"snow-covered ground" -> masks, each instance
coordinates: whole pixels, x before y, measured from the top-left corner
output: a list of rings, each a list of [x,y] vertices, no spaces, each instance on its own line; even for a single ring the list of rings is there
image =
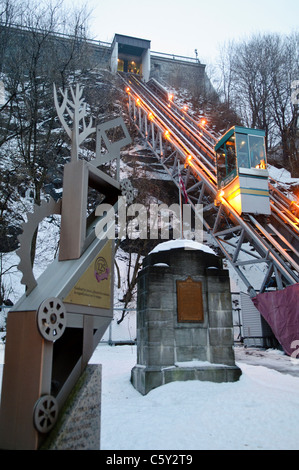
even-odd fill
[[[112,347],[99,345],[91,359],[91,363],[99,363],[103,364],[101,450],[166,450],[229,449],[299,449],[299,409],[298,404],[299,382],[299,364],[292,364],[288,357],[276,351],[268,351],[260,354],[268,357],[268,362],[275,366],[276,359],[284,357],[286,368],[291,367],[298,370],[298,378],[260,365],[249,365],[244,362],[245,351],[241,348],[236,354],[241,360],[236,362],[243,372],[239,382],[218,384],[210,382],[191,381],[171,383],[152,390],[148,395],[143,396],[133,388],[130,382],[130,372],[136,361],[136,346],[124,346]]]
[[[136,346],[111,346],[99,344],[89,363],[102,364],[101,450],[108,450],[251,450],[297,450],[299,446],[299,408],[298,404],[299,384],[299,365],[281,352],[274,350],[247,350],[242,347],[236,347],[235,352],[237,365],[242,369],[242,375],[238,382],[230,383],[217,383],[196,381],[178,382],[167,384],[153,390],[144,397],[132,387],[129,374],[136,363]],[[0,344],[0,364],[2,364],[4,347]],[[274,369],[280,366],[283,373]],[[0,381],[2,371],[0,366]],[[297,375],[292,377],[291,372]]]

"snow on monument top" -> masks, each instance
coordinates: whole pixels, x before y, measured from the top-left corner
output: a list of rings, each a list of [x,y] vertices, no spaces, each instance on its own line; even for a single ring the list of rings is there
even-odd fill
[[[214,251],[209,247],[201,243],[190,240],[182,239],[178,239],[176,240],[170,240],[166,242],[164,242],[156,246],[149,254],[156,253],[162,251],[166,251],[174,249],[182,248],[192,250],[196,250],[203,251],[210,254],[216,255]]]

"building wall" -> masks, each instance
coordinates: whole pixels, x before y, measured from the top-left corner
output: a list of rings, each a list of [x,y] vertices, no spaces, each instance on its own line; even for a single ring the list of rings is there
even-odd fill
[[[151,77],[155,78],[172,86],[177,87],[200,87],[204,86],[205,80],[205,65],[197,61],[191,61],[177,59],[175,56],[171,57],[165,57],[151,54]]]

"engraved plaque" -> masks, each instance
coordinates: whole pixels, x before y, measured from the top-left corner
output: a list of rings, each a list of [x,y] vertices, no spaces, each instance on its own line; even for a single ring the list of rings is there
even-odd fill
[[[177,287],[177,308],[178,322],[204,322],[203,306],[202,285],[201,281],[193,281],[190,276],[186,281],[176,281]]]

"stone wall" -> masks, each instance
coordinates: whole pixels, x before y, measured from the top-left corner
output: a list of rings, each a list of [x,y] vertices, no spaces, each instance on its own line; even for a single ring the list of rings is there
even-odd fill
[[[208,92],[210,85],[205,72],[205,65],[200,63],[199,61],[191,60],[180,60],[173,56],[173,58],[160,56],[156,56],[152,53],[151,58],[151,78],[155,78],[162,83],[165,83],[176,88],[186,88],[193,92],[195,96]]]

